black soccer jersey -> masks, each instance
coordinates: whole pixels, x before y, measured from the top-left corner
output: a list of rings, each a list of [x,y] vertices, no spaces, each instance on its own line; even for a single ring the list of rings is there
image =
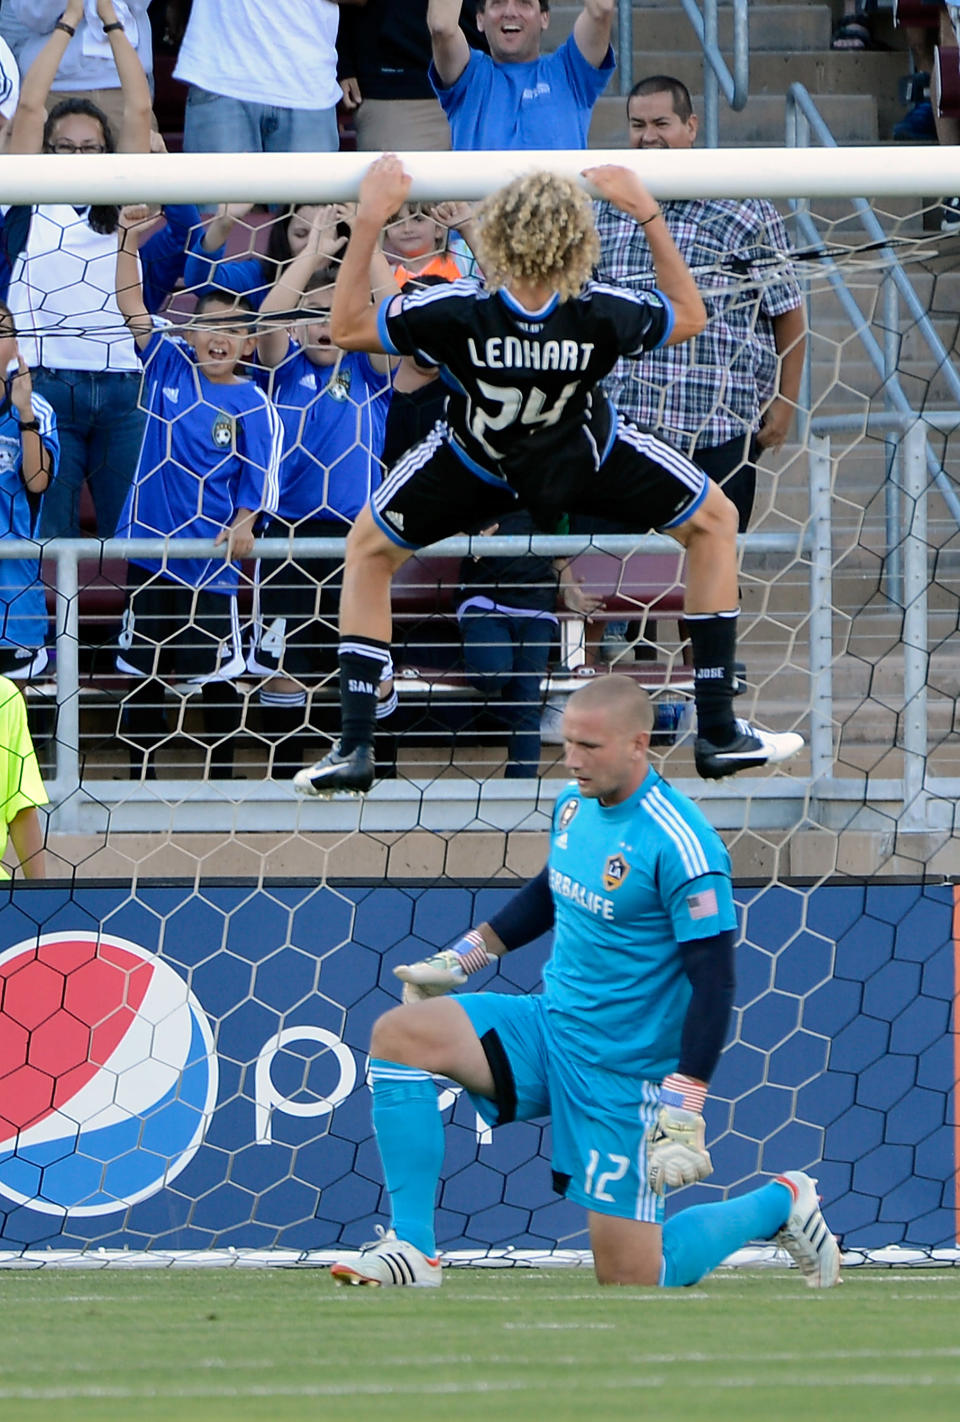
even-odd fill
[[[449,390],[445,414],[453,449],[479,473],[516,483],[601,464],[616,432],[611,406],[597,385],[621,356],[636,356],[665,344],[673,327],[673,310],[668,300],[658,291],[633,292],[591,281],[575,299],[562,301],[555,295],[540,312],[527,312],[506,291],[488,292],[478,280],[467,279],[386,300],[379,311],[380,341],[388,353],[414,355],[420,364],[438,366]]]

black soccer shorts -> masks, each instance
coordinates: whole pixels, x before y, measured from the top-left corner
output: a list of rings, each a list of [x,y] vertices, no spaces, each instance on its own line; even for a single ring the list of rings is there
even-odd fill
[[[394,543],[412,549],[421,548],[458,533],[477,533],[517,507],[527,507],[543,530],[552,531],[563,513],[582,513],[611,518],[640,533],[652,528],[667,531],[687,520],[706,496],[709,479],[691,460],[655,435],[619,419],[610,449],[599,468],[580,462],[575,466],[558,461],[551,467],[533,466],[513,474],[510,483],[467,466],[450,446],[441,425],[403,457],[372,496],[371,507],[376,522]]]

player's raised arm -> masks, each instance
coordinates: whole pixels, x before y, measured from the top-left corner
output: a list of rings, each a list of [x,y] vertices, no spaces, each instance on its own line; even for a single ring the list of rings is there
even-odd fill
[[[441,83],[446,87],[453,85],[466,68],[470,58],[470,47],[459,23],[462,0],[429,0],[427,11],[427,24],[430,32],[434,66]]]
[[[377,323],[377,309],[372,303],[371,263],[375,255],[381,230],[406,199],[411,181],[396,155],[386,155],[372,164],[362,180],[356,213],[353,219],[350,239],[336,282],[331,310],[331,337],[335,344],[345,349],[383,354],[384,350]]]
[[[71,39],[84,18],[84,0],[67,0],[62,13],[45,43],[22,79],[19,101],[12,123],[7,149],[8,154],[41,153],[43,145],[43,136],[50,90]]]
[[[97,0],[97,14],[104,28],[104,34],[110,46],[120,82],[123,101],[122,121],[117,138],[117,151],[123,153],[150,153],[152,101],[148,82],[139,55],[131,43],[117,14],[112,0]]]
[[[633,218],[644,230],[654,262],[658,289],[670,300],[674,313],[674,326],[666,345],[679,344],[699,334],[706,327],[707,313],[692,273],[676,247],[659,207],[637,174],[631,170],[617,165],[601,165],[583,170],[583,175],[599,195]]]
[[[574,25],[573,35],[578,49],[586,61],[598,69],[603,63],[609,50],[613,18],[616,7],[615,0],[584,0],[584,6]]]
[[[304,250],[281,269],[274,284],[261,304],[260,315],[266,316],[279,312],[290,312],[299,306],[311,277],[319,268],[328,266],[338,258],[346,240],[336,232],[342,209],[336,205],[323,205],[316,208]],[[260,332],[257,349],[261,364],[268,368],[274,368],[286,357],[289,342],[286,326],[272,324]]]
[[[148,344],[154,328],[152,320],[145,304],[137,255],[141,243],[154,228],[156,215],[153,210],[143,205],[121,208],[118,220],[118,242],[116,276],[116,291],[118,308],[138,347],[143,350]]]

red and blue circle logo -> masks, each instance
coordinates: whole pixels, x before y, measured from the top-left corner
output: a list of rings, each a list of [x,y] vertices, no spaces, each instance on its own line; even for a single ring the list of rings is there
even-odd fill
[[[130,941],[99,933],[49,933],[0,953],[0,1196],[51,1215],[92,1216],[118,1211],[148,1197],[170,1183],[189,1163],[202,1141],[216,1104],[218,1081],[217,1060],[209,1021],[187,983],[169,964]]]

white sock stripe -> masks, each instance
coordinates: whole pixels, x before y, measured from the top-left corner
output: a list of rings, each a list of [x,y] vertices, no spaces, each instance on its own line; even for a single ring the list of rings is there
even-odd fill
[[[684,612],[684,620],[688,622],[693,621],[706,621],[715,618],[735,619],[739,617],[740,613],[740,608],[730,610],[726,610],[697,614]]]
[[[388,718],[397,709],[399,702],[398,692],[394,689],[387,697],[378,700],[375,709],[375,720],[382,720]]]
[[[391,1080],[428,1081],[433,1079],[430,1074],[422,1069],[397,1063],[385,1063],[375,1064],[371,1062],[368,1066],[367,1077],[368,1081],[385,1080]]]
[[[391,651],[386,648],[374,647],[364,642],[341,641],[338,650],[340,658],[345,654],[364,656],[385,666],[392,664]]]
[[[261,690],[258,695],[261,706],[297,707],[306,705],[307,698],[306,691],[287,693],[283,693]]]

